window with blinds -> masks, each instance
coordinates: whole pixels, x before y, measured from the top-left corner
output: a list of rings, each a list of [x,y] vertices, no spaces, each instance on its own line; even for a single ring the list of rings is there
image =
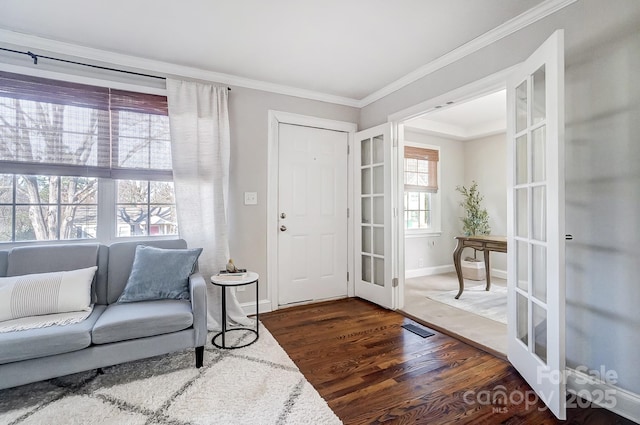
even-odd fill
[[[405,146],[404,155],[404,199],[405,221],[405,229],[431,229],[433,221],[433,199],[432,195],[438,193],[438,173],[439,151],[435,149],[424,148],[409,146]]]
[[[93,238],[98,238],[98,233],[123,236],[145,236],[177,233],[172,180],[169,123],[166,97],[0,72],[0,242]],[[110,185],[115,189],[106,191],[117,194],[110,197],[98,195],[99,188]],[[105,223],[106,217],[114,217],[107,209],[116,209],[114,223]]]

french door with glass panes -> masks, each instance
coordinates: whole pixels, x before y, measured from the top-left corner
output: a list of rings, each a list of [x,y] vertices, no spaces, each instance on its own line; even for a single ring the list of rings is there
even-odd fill
[[[392,216],[392,145],[390,124],[385,124],[356,133],[354,153],[355,171],[354,185],[356,189],[355,210],[356,223],[355,238],[355,295],[387,308],[395,308],[394,304],[396,295],[392,277],[394,256],[392,240],[394,232],[396,218]]]
[[[514,72],[507,85],[508,121],[508,182],[508,359],[559,419],[565,418],[565,387],[563,379],[565,364],[564,306],[565,302],[564,225],[564,101],[564,59],[563,32],[559,29]]]

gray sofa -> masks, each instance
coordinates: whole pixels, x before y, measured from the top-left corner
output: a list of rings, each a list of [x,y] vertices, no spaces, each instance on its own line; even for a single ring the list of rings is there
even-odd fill
[[[199,273],[192,274],[189,279],[190,300],[161,300],[116,304],[117,300],[124,288],[132,268],[136,246],[141,244],[162,248],[186,248],[185,240],[161,240],[163,241],[123,242],[110,245],[91,244],[24,246],[0,252],[0,277],[69,270],[98,266],[93,285],[95,305],[91,315],[85,320],[76,324],[0,333],[0,389],[163,354],[195,347],[196,367],[201,367],[207,331],[206,320],[206,282]]]

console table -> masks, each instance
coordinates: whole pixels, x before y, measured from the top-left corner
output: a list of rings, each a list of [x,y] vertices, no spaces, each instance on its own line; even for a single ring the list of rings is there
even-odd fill
[[[464,281],[462,273],[462,269],[460,260],[462,252],[465,247],[473,248],[475,250],[480,250],[484,252],[484,257],[486,277],[486,291],[490,290],[490,266],[489,255],[490,251],[507,253],[507,241],[506,237],[500,236],[458,236],[456,249],[454,250],[453,257],[455,267],[459,283],[459,291],[455,298],[458,299],[464,291]]]

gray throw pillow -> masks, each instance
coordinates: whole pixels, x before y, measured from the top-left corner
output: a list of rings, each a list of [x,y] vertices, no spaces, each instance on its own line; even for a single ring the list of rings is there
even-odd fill
[[[125,287],[117,302],[119,303],[165,299],[190,299],[188,278],[194,271],[202,248],[192,249],[163,249],[149,246],[137,245],[132,270]]]

